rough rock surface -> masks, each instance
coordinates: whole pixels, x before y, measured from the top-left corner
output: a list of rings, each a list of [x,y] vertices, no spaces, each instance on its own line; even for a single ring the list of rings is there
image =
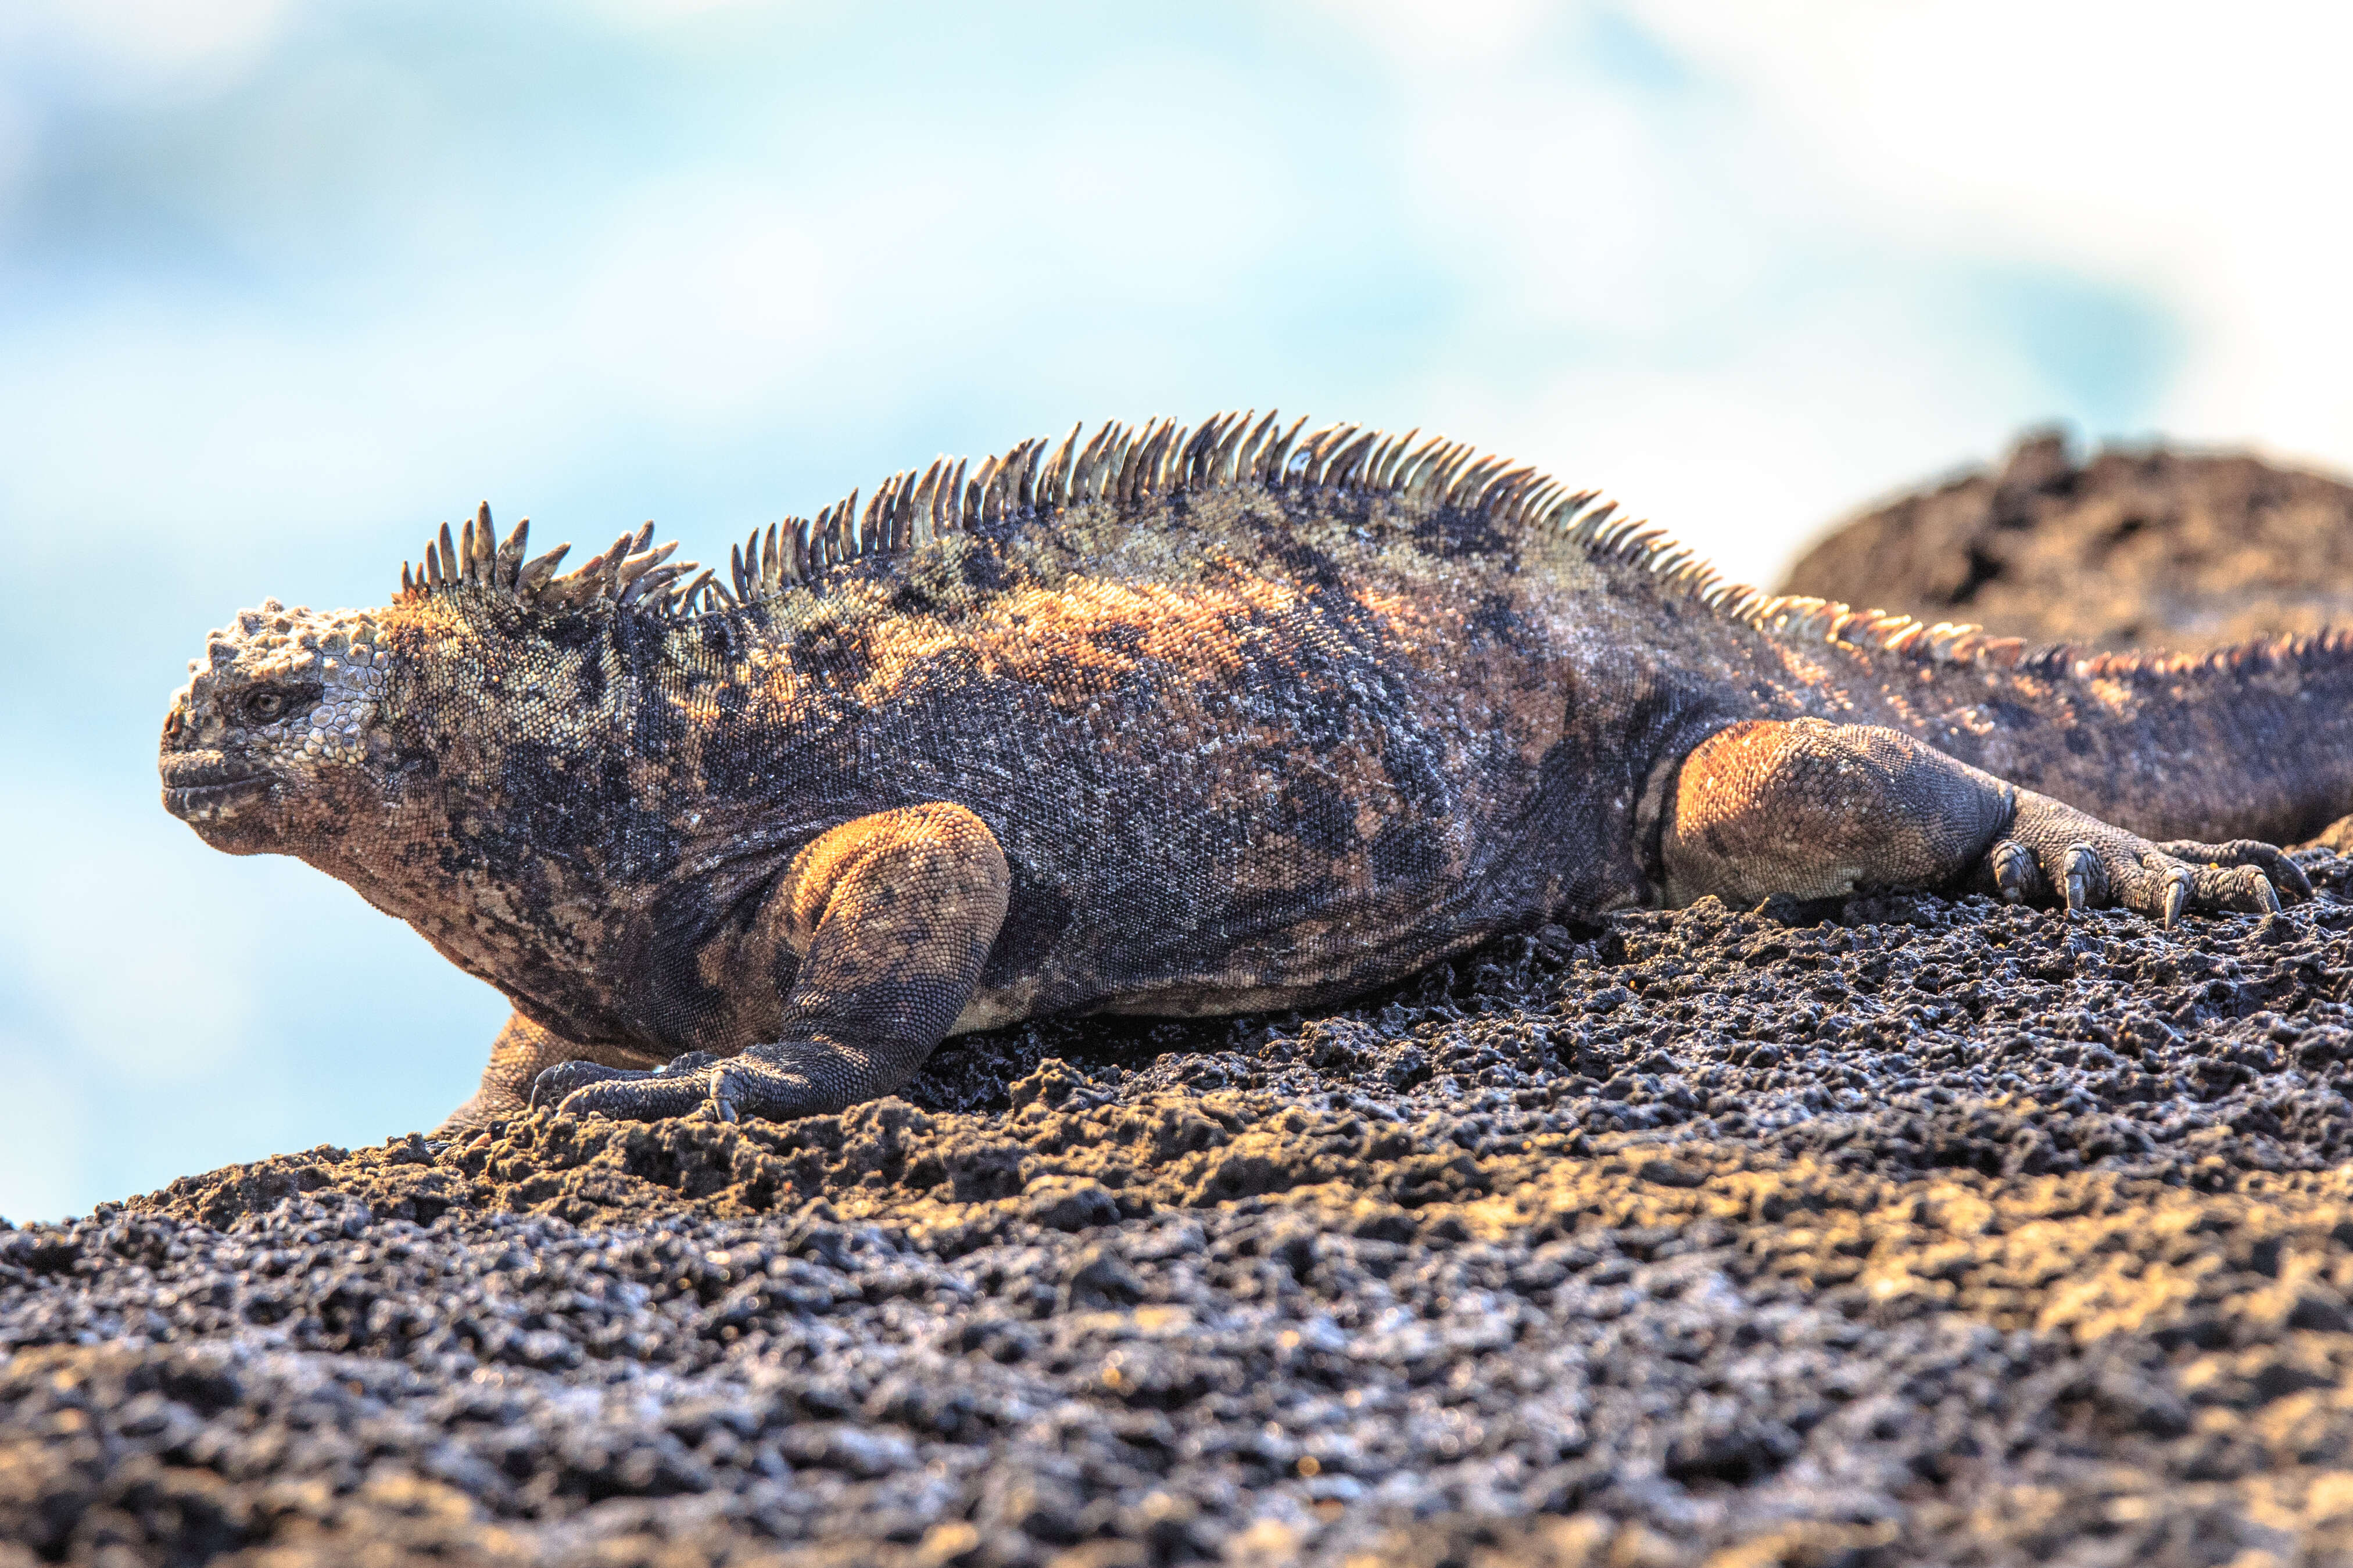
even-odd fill
[[[1916,897],[1741,913],[1715,903],[1509,940],[1405,988],[1308,1019],[1050,1025],[951,1043],[905,1099],[789,1124],[580,1121],[540,1112],[447,1148],[413,1137],[216,1171],[71,1224],[0,1232],[0,1563],[319,1564],[1352,1564],[2293,1563],[2353,1556],[2353,861],[2304,855],[2324,897],[2278,916],[2153,923]]]
[[[2192,652],[2264,637],[2353,623],[2353,484],[2268,464],[2252,456],[2155,448],[2110,448],[2078,462],[2057,433],[2036,432],[2022,439],[1998,471],[1979,471],[1883,505],[1837,527],[1793,564],[1780,590],[1907,613],[1928,620],[1978,622],[2003,635],[2111,650],[2148,647]]]

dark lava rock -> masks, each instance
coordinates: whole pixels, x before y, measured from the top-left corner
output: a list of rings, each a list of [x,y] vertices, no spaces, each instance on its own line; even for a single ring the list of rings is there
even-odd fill
[[[1908,613],[1928,621],[1973,621],[2005,636],[2109,650],[2145,647],[2195,652],[2259,637],[2353,624],[2353,484],[2264,463],[2253,456],[2155,448],[2110,448],[2078,462],[2057,433],[2036,432],[2022,439],[1998,471],[1979,471],[1879,507],[1839,526],[1792,565],[1779,591]]]
[[[64,1226],[0,1232],[0,1563],[323,1564],[1269,1564],[2316,1563],[2353,1558],[2353,862],[2304,855],[2322,898],[2278,916],[2150,922],[1915,897],[1743,913],[1716,903],[1512,937],[1408,985],[1327,1013],[1198,1023],[1063,1022],[951,1042],[906,1097],[788,1124],[580,1121],[539,1112],[448,1147],[413,1136],[227,1168]]]

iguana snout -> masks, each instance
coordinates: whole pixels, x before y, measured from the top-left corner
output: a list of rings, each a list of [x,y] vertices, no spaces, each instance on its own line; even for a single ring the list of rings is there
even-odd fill
[[[219,847],[244,854],[276,848],[278,821],[290,792],[308,795],[331,771],[364,767],[371,754],[371,732],[386,687],[390,657],[373,617],[363,612],[289,609],[274,599],[241,613],[208,637],[204,658],[190,662],[190,679],[173,698],[161,739],[159,767],[164,805]]]

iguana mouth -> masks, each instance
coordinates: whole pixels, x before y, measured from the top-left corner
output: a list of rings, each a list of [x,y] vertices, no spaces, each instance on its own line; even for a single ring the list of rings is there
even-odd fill
[[[271,780],[267,773],[245,771],[216,752],[167,756],[160,762],[164,807],[179,817],[205,815],[232,802],[246,798],[266,788]]]

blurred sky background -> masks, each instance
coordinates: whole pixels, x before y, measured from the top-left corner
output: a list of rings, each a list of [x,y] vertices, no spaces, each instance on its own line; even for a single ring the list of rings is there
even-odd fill
[[[290,860],[221,857],[160,810],[153,759],[164,701],[211,627],[268,595],[318,605],[383,603],[431,527],[487,496],[501,519],[591,546],[649,516],[708,562],[749,529],[944,451],[978,455],[1075,421],[1250,405],[1453,433],[1604,488],[1749,579],[1771,579],[1803,538],[1873,496],[1998,454],[2024,423],[2063,418],[2083,436],[2249,444],[2311,467],[2353,468],[2343,65],[2353,33],[2342,8],[1873,0],[1040,5],[12,0],[0,6],[0,531],[15,586],[1,615],[0,1215],[49,1219],[234,1160],[427,1128],[471,1090],[504,1004],[343,887]]]

